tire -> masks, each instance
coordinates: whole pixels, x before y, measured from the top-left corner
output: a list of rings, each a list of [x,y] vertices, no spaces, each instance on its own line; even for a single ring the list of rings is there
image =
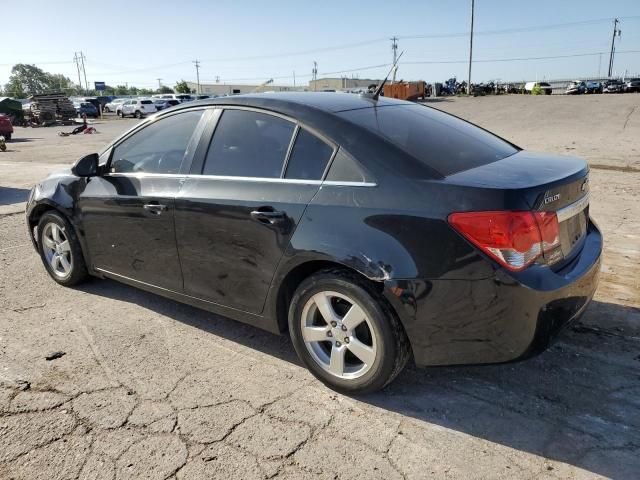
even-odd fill
[[[105,106],[103,110],[105,114],[106,113],[110,113],[110,112],[109,108]]]
[[[134,115],[134,117],[138,119],[142,119],[142,115],[143,116],[141,112],[140,111],[136,111]]]
[[[88,274],[80,244],[73,228],[66,218],[56,212],[51,211],[44,214],[39,221],[37,229],[38,250],[45,268],[53,280],[64,286],[72,286],[80,283],[87,279]],[[53,260],[53,256],[59,256],[59,261]]]
[[[304,280],[296,290],[289,307],[289,329],[293,345],[300,359],[314,376],[330,388],[345,394],[365,394],[377,391],[389,384],[404,368],[410,356],[410,346],[402,325],[391,308],[370,282],[355,273],[340,269],[329,269],[320,271]],[[325,315],[333,318],[335,323],[331,324],[325,320]],[[330,315],[322,314],[319,305],[323,305],[322,309]],[[364,318],[359,324],[353,318]],[[352,324],[342,323],[346,319]]]
[[[121,110],[117,110],[116,113],[117,116],[121,118],[124,118],[124,115]]]
[[[10,133],[4,135],[6,141],[9,142],[11,140],[12,136],[12,134]]]

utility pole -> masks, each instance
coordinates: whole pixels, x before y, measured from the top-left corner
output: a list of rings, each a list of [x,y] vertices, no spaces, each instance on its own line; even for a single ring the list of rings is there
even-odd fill
[[[200,64],[199,60],[195,59],[193,62],[195,65],[197,77],[197,94],[200,94],[200,87],[199,72]]]
[[[470,43],[469,58],[468,75],[468,79],[467,94],[470,95],[472,94],[471,78],[472,64],[473,39],[474,19],[474,6],[475,0],[471,0],[471,14],[470,37]]]
[[[314,86],[313,87],[314,91],[316,90],[317,76],[318,71],[317,66],[317,62],[315,61],[313,62],[314,66],[312,72],[312,78]]]
[[[162,88],[162,86],[161,82],[162,78],[157,78],[158,84],[158,89]]]
[[[80,64],[77,52],[74,52],[74,63],[76,64],[78,76],[78,84],[81,90],[82,90],[82,86],[80,70]]]
[[[85,84],[85,90],[87,93],[89,89],[88,84],[86,77],[86,74],[85,65],[84,61],[86,57],[81,50],[80,54],[81,68],[82,68]]]
[[[395,65],[397,61],[398,37],[395,36],[390,39],[392,42],[393,61],[393,65]],[[395,83],[396,79],[396,70],[398,70],[394,68],[393,71],[392,79],[392,83]]]
[[[296,82],[295,69],[293,72],[293,85],[295,89],[296,86]]]
[[[610,56],[609,66],[608,73],[608,77],[611,77],[613,72],[614,57],[615,49],[615,40],[616,36],[621,37],[621,31],[617,27],[619,22],[619,18],[614,18],[614,25],[612,37]]]

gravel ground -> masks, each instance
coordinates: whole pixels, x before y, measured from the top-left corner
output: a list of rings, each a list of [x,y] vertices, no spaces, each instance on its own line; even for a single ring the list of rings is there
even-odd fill
[[[638,116],[632,115],[622,131],[600,139],[598,156],[588,154],[593,137],[587,129],[573,131],[572,124],[590,125],[603,108],[618,110],[621,97],[638,102],[640,95],[579,97],[590,104],[559,98],[560,111],[575,107],[575,112],[550,118],[551,99],[517,97],[458,99],[437,104],[512,139],[521,146],[565,153],[559,146],[575,143],[578,154],[587,156],[592,164],[615,169],[592,169],[592,212],[607,237],[601,286],[581,322],[566,330],[552,349],[527,362],[493,366],[419,369],[411,366],[385,391],[365,397],[345,397],[323,387],[298,363],[289,340],[110,281],[96,279],[77,289],[62,288],[48,278],[26,235],[21,210],[25,189],[45,174],[100,146],[135,122],[131,120],[109,120],[96,124],[100,135],[58,138],[56,129],[19,129],[8,153],[0,155],[0,478],[74,479],[311,478],[343,479],[448,478],[637,478],[640,467],[640,244],[640,173],[629,171],[638,143]],[[515,102],[525,102],[532,121],[529,131],[517,130]],[[536,129],[539,125],[550,137],[544,146]],[[517,139],[507,134],[516,128]]]

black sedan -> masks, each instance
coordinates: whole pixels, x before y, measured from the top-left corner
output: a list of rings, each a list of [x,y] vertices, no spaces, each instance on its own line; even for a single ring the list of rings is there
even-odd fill
[[[187,103],[145,120],[98,153],[79,159],[70,171],[50,176],[31,190],[26,213],[29,233],[48,273],[56,282],[70,287],[92,276],[106,277],[278,333],[288,332],[303,363],[324,383],[343,392],[371,392],[388,384],[411,358],[419,365],[471,364],[513,361],[542,351],[562,327],[582,314],[596,290],[603,237],[589,215],[588,167],[582,159],[530,153],[467,122],[428,107],[382,97],[329,93],[285,93],[227,97]]]

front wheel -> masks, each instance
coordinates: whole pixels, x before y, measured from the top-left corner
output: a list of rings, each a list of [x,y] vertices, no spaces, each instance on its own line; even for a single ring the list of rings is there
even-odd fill
[[[56,212],[47,212],[41,218],[38,224],[37,231],[38,249],[43,263],[50,276],[58,283],[65,286],[72,286],[85,280],[88,275],[81,248],[74,230],[68,220]]]
[[[301,283],[294,295],[289,308],[289,326],[291,338],[298,356],[314,376],[332,389],[349,394],[374,392],[389,384],[403,369],[409,357],[410,349],[406,335],[397,317],[381,295],[369,281],[352,272],[338,269],[320,271]]]
[[[140,111],[136,111],[134,115],[136,119],[141,119],[143,115],[142,114]]]

